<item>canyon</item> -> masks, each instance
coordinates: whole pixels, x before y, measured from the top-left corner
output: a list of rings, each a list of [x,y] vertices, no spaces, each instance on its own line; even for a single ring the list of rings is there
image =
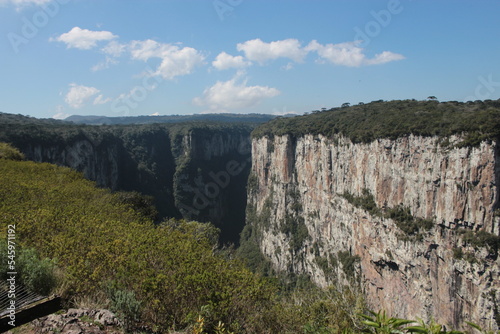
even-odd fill
[[[30,160],[53,163],[77,169],[100,186],[115,190],[136,191],[153,197],[161,217],[174,217],[213,223],[221,230],[221,242],[259,253],[246,260],[255,265],[265,262],[272,272],[305,276],[320,287],[352,290],[362,296],[370,310],[384,310],[396,317],[437,321],[452,328],[463,329],[465,321],[472,321],[486,328],[500,328],[500,261],[498,255],[500,244],[500,158],[498,113],[500,101],[465,103],[407,100],[386,102],[377,101],[346,108],[335,108],[300,117],[276,119],[262,125],[231,123],[188,123],[108,126],[52,125],[27,126],[23,131],[6,126],[0,139],[16,145]]]
[[[18,148],[29,160],[51,163],[72,168],[82,172],[87,179],[95,181],[98,186],[109,188],[115,191],[134,191],[151,197],[159,213],[158,220],[168,217],[173,217],[212,223],[221,230],[220,239],[222,243],[237,244],[245,221],[246,192],[245,187],[250,167],[250,134],[254,126],[245,124],[201,123],[184,123],[180,125],[161,124],[121,126],[87,126],[64,124],[58,124],[54,127],[42,124],[35,127],[31,125],[28,133],[24,133],[19,127],[9,126],[3,131],[1,140],[8,141]]]

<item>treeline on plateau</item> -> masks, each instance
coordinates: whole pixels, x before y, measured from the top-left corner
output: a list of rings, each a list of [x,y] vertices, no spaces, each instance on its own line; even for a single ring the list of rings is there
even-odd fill
[[[447,102],[407,100],[384,101],[380,100],[365,104],[361,103],[353,106],[346,103],[341,107],[329,109],[317,110],[308,115],[291,118],[278,118],[260,126],[252,132],[254,137],[285,135],[301,136],[306,134],[321,135],[332,137],[339,134],[349,138],[356,143],[362,142],[367,143],[377,139],[384,138],[394,139],[410,135],[431,136],[445,137],[456,134],[465,134],[464,140],[459,145],[468,146],[474,146],[485,140],[494,139],[500,137],[500,100],[493,100],[461,102],[451,101]]]

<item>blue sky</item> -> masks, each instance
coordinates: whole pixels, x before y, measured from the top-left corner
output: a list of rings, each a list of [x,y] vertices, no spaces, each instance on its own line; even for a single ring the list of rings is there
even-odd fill
[[[317,109],[382,99],[424,99],[433,95],[442,101],[453,100],[500,99],[500,1],[494,0],[360,0],[340,1],[302,0],[196,0],[0,0],[0,111],[46,118],[62,118],[73,114],[118,116],[182,114],[217,112],[252,113],[301,113]]]

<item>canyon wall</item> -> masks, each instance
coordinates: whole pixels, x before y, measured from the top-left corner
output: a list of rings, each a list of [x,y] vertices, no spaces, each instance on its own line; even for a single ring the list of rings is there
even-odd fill
[[[349,139],[339,135],[332,138],[316,135],[292,136],[256,137],[252,143],[252,168],[248,183],[247,229],[258,246],[275,270],[309,275],[319,286],[348,285],[362,291],[369,306],[375,310],[386,309],[392,316],[431,319],[456,327],[464,325],[464,320],[473,321],[492,328],[498,328],[500,321],[499,309],[500,291],[498,249],[478,237],[494,237],[499,234],[499,194],[500,158],[498,142],[484,141],[477,147],[457,147],[453,145],[460,138],[452,137],[445,140],[434,137],[407,136],[394,140],[380,139],[367,143],[354,144]]]

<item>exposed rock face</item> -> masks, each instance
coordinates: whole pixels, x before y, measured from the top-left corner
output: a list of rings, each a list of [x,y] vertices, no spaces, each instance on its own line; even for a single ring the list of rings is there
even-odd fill
[[[107,310],[72,309],[69,309],[65,314],[53,314],[43,318],[37,319],[31,323],[35,333],[50,333],[73,334],[96,334],[115,333],[117,334],[125,332],[121,329],[121,324],[117,317],[111,312]]]
[[[232,132],[222,131],[214,131],[194,130],[189,134],[182,137],[182,144],[176,146],[182,149],[175,153],[178,165],[175,176],[174,189],[176,204],[185,218],[206,222],[209,221],[221,229],[221,240],[235,242],[239,239],[239,235],[244,225],[245,217],[246,195],[245,187],[250,169],[251,157],[250,135],[249,131],[236,130]]]
[[[299,138],[288,136],[264,137],[253,140],[252,147],[252,169],[249,181],[247,224],[251,226],[262,253],[269,258],[275,269],[307,274],[319,285],[348,284],[361,287],[368,303],[375,310],[384,309],[394,316],[428,319],[432,317],[438,321],[456,327],[464,324],[464,320],[474,321],[496,329],[500,320],[498,308],[500,293],[500,260],[486,248],[480,246],[477,251],[464,243],[458,230],[484,230],[498,235],[500,222],[493,212],[499,207],[500,161],[498,142],[484,142],[478,147],[455,148],[441,146],[438,138],[410,136],[394,140],[382,139],[366,144],[354,144],[345,137],[329,138],[307,135]],[[371,194],[380,213],[398,207],[409,209],[412,216],[433,220],[433,227],[427,232],[422,232],[422,238],[405,234],[388,215],[374,213],[347,200],[346,193],[360,198],[365,194]],[[459,259],[465,253],[468,259]]]

